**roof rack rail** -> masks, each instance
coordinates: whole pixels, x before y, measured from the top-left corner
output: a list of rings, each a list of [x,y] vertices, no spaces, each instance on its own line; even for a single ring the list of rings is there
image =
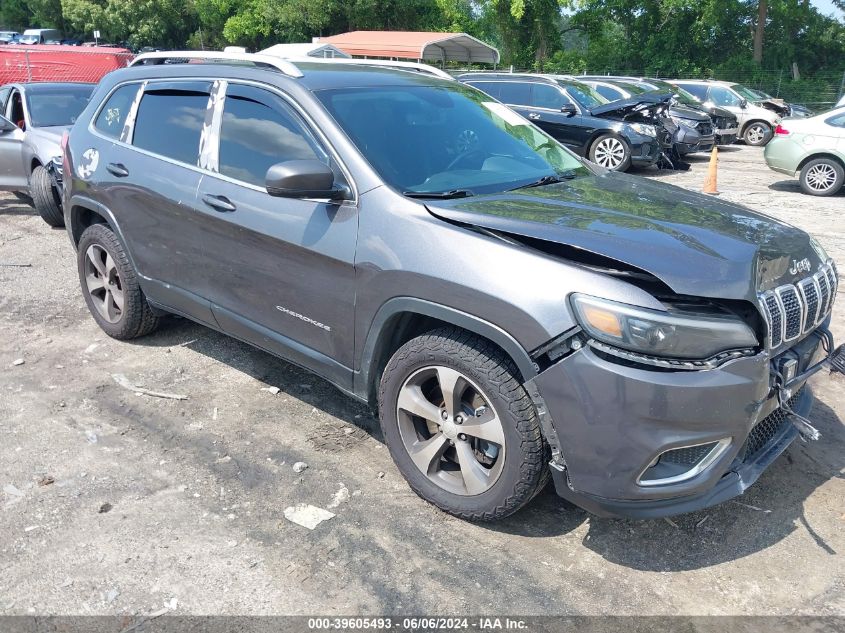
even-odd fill
[[[401,70],[413,71],[430,75],[445,79],[454,80],[454,77],[448,73],[431,65],[416,62],[398,61],[378,59],[315,57],[305,56],[307,57],[298,56],[296,57],[278,57],[294,63],[309,63],[313,62],[322,63],[334,63],[356,65],[365,65],[385,67]]]
[[[238,62],[250,63],[260,67],[271,67],[291,77],[299,78],[304,75],[293,63],[277,56],[243,53],[211,51],[157,51],[139,54],[129,65],[133,67],[148,64],[162,64],[169,60],[182,60],[187,63],[193,60],[201,61]]]

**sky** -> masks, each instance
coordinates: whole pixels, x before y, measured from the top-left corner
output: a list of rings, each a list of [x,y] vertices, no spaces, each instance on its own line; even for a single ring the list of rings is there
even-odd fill
[[[834,6],[831,0],[811,0],[811,3],[825,15],[833,15],[841,20],[845,20],[845,13]]]

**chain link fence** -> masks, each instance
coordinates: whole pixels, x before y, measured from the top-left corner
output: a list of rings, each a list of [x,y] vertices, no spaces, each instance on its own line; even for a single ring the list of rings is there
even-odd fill
[[[0,85],[13,82],[85,82],[96,83],[107,73],[126,66],[135,57],[132,53],[124,49],[53,46],[43,46],[5,45],[0,47]]]
[[[751,72],[729,72],[683,77],[687,79],[714,79],[735,82],[790,103],[803,104],[815,111],[821,111],[834,105],[845,92],[845,70],[819,71],[794,79],[790,70],[756,70]],[[640,76],[669,79],[673,78],[652,70],[606,70],[582,73],[588,75]]]

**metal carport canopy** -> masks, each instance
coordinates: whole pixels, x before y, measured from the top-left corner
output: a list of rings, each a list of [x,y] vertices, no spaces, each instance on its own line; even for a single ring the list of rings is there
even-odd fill
[[[420,32],[412,31],[354,31],[333,36],[318,38],[319,43],[330,43],[350,55],[360,57],[382,57],[389,58],[468,62],[497,64],[500,58],[499,50],[465,33]]]

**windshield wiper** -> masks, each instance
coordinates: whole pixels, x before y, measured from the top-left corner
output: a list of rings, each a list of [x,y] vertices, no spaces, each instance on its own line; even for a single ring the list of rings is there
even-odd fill
[[[472,196],[474,194],[468,190],[456,189],[454,190],[435,192],[429,192],[407,191],[403,192],[403,195],[410,198],[421,198],[442,199],[463,198]]]
[[[514,188],[509,191],[542,186],[558,183],[576,178],[577,174],[573,169],[568,171],[560,172],[559,173],[546,175],[535,181]]]

